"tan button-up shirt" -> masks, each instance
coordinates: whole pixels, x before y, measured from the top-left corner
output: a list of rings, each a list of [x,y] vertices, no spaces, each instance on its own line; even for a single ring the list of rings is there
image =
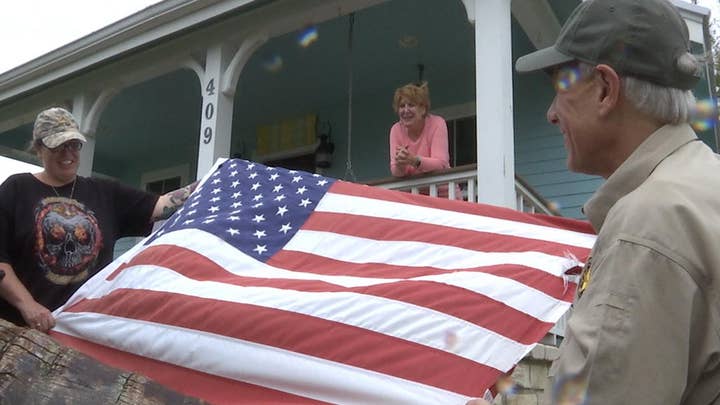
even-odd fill
[[[585,290],[580,287],[559,356],[553,367],[556,385],[570,381],[573,386],[586,388],[587,404],[618,405],[624,404],[643,405],[693,405],[720,404],[720,157],[698,139],[689,125],[663,126],[642,143],[585,205],[585,213],[599,235],[583,277],[586,282]]]

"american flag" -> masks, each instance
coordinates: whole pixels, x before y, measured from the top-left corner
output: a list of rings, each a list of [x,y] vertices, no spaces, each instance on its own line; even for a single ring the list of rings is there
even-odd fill
[[[596,237],[585,222],[525,214],[503,208],[392,191],[235,159],[218,162],[186,203],[160,229],[98,273],[55,313],[58,324],[51,333],[59,340],[109,364],[139,372],[181,392],[221,404],[254,403],[425,403],[462,404],[470,398],[483,396],[496,380],[525,356],[569,308],[576,285],[566,275],[581,265]]]

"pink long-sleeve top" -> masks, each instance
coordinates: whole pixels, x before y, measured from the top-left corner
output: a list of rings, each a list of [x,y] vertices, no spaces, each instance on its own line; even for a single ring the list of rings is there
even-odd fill
[[[446,122],[442,117],[436,115],[428,114],[425,120],[425,124],[422,132],[417,140],[412,140],[408,135],[407,128],[403,126],[400,122],[395,123],[390,130],[390,169],[393,176],[400,177],[410,176],[418,174],[442,169],[449,168],[448,136]],[[405,146],[410,152],[421,157],[421,163],[418,169],[408,164],[403,168],[398,165],[395,159],[395,151],[398,146]]]

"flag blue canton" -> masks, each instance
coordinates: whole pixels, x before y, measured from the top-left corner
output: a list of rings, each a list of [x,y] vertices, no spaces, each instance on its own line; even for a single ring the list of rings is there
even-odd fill
[[[221,164],[203,184],[199,186],[181,208],[167,220],[163,226],[147,240],[146,245],[164,234],[183,229],[198,229],[214,234],[248,255],[262,261],[269,259],[291,239],[314,210],[319,201],[335,180],[315,174],[266,166],[238,159],[230,159]]]

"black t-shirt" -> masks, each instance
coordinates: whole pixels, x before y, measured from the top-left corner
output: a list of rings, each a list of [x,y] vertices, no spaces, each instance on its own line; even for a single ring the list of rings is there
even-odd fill
[[[13,175],[0,185],[0,262],[9,263],[21,281],[37,301],[52,311],[62,305],[86,280],[112,261],[114,244],[117,239],[126,236],[145,236],[152,230],[151,217],[158,196],[104,179],[77,177],[76,184],[70,183],[54,189],[28,173]],[[0,317],[23,326],[24,322],[17,309],[0,297]]]

